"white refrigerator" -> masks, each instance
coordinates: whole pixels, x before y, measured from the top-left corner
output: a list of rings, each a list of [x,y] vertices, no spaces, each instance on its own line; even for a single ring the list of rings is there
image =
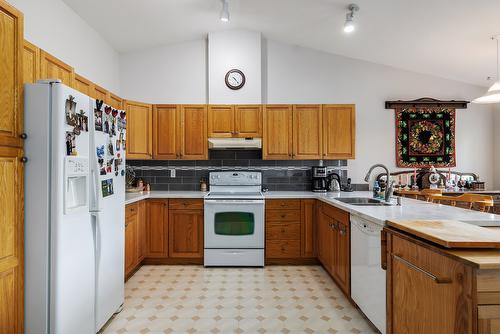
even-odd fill
[[[25,166],[25,333],[48,334],[94,334],[120,308],[124,300],[124,223],[126,118],[125,112],[115,110],[104,105],[58,82],[43,81],[25,86],[24,106],[25,110],[25,131],[28,136],[25,142],[25,151],[28,161]],[[108,124],[107,134],[104,131],[103,124]]]

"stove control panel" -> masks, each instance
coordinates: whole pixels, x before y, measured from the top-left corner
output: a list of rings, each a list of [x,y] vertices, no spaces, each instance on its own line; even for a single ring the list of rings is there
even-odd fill
[[[210,172],[209,177],[209,181],[210,185],[232,185],[236,186],[253,185],[262,185],[262,176],[261,172],[239,171],[224,171],[222,172]]]

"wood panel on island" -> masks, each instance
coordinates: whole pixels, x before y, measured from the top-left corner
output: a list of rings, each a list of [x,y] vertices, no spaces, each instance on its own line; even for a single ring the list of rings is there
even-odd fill
[[[491,334],[500,332],[500,265],[498,249],[481,249],[467,243],[461,244],[453,244],[454,247],[466,247],[461,249],[448,249],[442,239],[436,239],[437,244],[418,238],[390,225],[383,230],[382,265],[387,271],[387,333],[440,333],[444,334],[465,333]],[[483,242],[495,242],[494,238],[485,235]],[[443,239],[448,239],[449,235],[443,235]]]

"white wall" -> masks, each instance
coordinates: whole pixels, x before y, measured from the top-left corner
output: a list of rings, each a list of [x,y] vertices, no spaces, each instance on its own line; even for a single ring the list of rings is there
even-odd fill
[[[258,104],[262,103],[261,57],[261,34],[247,31],[232,30],[208,34],[208,87],[209,91],[208,102],[211,104]],[[245,74],[246,82],[244,86],[238,90],[232,90],[227,87],[225,83],[225,75],[231,69],[239,69]]]
[[[65,62],[74,67],[79,74],[119,95],[119,55],[104,39],[67,5],[59,0],[8,0],[12,5],[24,13],[25,38],[29,41]]]
[[[362,183],[364,176],[370,165],[380,162],[386,164],[391,170],[395,170],[395,111],[383,109],[385,100],[412,99],[428,96],[440,99],[464,99],[469,101],[485,92],[485,88],[397,69],[389,67],[271,41],[267,41],[267,103],[356,103],[357,114],[356,159],[348,162],[349,174],[355,183]],[[466,110],[457,110],[456,141],[457,170],[478,173],[489,188],[493,188],[493,115],[491,106],[470,104]]]
[[[129,99],[151,103],[207,103],[207,81],[206,40],[197,40],[195,41],[123,54],[120,60],[120,71],[121,92],[122,96]]]
[[[391,170],[396,170],[395,159],[395,123],[394,110],[384,110],[385,100],[420,98],[426,96],[442,99],[461,99],[470,100],[483,94],[486,88],[411,72],[273,41],[264,41],[262,45],[262,103],[355,103],[357,110],[357,124],[356,159],[348,162],[349,174],[355,183],[363,183],[364,176],[370,165],[379,162],[387,164]],[[153,103],[238,103],[252,103],[247,101],[228,99],[207,100],[206,95],[207,70],[205,41],[201,40],[182,44],[153,49],[137,53],[123,55],[121,63],[121,77],[123,96]],[[469,104],[468,110],[457,110],[456,138],[457,158],[457,170],[475,172],[486,182],[488,188],[494,188],[494,120],[491,106]],[[500,116],[497,116],[496,128],[500,128]],[[500,150],[500,133],[497,133],[497,143]],[[498,175],[497,187],[500,187],[500,175]],[[498,158],[497,171],[500,166],[500,156]]]

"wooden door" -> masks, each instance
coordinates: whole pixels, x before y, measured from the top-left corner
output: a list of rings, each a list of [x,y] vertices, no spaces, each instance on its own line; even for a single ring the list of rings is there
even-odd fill
[[[292,157],[295,159],[321,159],[322,155],[322,128],[321,105],[293,105],[293,148]]]
[[[160,159],[171,160],[180,158],[180,133],[181,135],[180,127],[181,123],[180,118],[179,109],[177,105],[155,105],[153,109],[153,159]]]
[[[108,104],[112,106],[112,107],[116,109],[121,110],[123,109],[123,99],[116,95],[112,93],[108,92],[107,99]]]
[[[318,222],[317,235],[318,240],[317,244],[318,248],[318,258],[328,272],[332,273],[333,254],[334,250],[333,247],[334,241],[333,239],[334,235],[332,229],[332,219],[328,216],[321,212]]]
[[[181,138],[181,151],[180,155],[181,159],[190,160],[208,160],[208,148],[207,125],[207,109],[206,105],[181,105],[180,109],[181,125],[181,129],[182,133]]]
[[[169,215],[169,256],[172,258],[203,258],[203,210],[170,210]]]
[[[79,75],[80,74],[75,74],[75,76],[73,88],[86,95],[90,97],[93,92],[93,88],[94,90],[93,84],[91,81]]]
[[[62,83],[72,88],[74,84],[74,69],[69,65],[65,63],[42,49],[40,52],[40,79],[58,79],[62,81]]]
[[[323,105],[322,109],[323,119],[323,159],[355,159],[355,135],[356,131],[355,118],[355,105]]]
[[[234,130],[237,137],[244,138],[262,138],[262,105],[236,105],[234,114],[235,122]]]
[[[138,216],[137,221],[138,221],[137,230],[137,263],[140,263],[144,258],[146,254],[147,250],[147,220],[148,218],[146,201],[143,200],[137,203]]]
[[[316,257],[315,246],[315,206],[316,200],[301,200],[301,240],[302,238],[301,247],[301,256],[307,258]]]
[[[125,225],[125,277],[129,276],[129,274],[133,271],[137,264],[138,254],[137,244],[138,242],[137,234],[138,220],[138,215],[136,211],[133,214],[126,216]]]
[[[336,220],[335,230],[334,245],[335,249],[334,253],[335,259],[333,264],[335,269],[334,271],[337,282],[340,288],[348,295],[350,294],[350,226],[349,221],[344,221]]]
[[[22,91],[23,77],[23,47],[24,43],[23,32],[23,14],[8,4],[4,1],[0,1],[0,88],[0,145],[13,146],[22,147],[22,141],[19,137],[22,131],[23,125]]]
[[[0,147],[0,209],[1,213],[0,218],[0,333],[23,333],[23,252],[24,218],[23,203],[24,199],[23,176],[23,167],[20,161],[22,150],[18,148]]]
[[[405,333],[424,333],[441,334],[472,333],[473,324],[472,293],[473,280],[472,275],[472,269],[459,262],[409,240],[405,237],[400,237],[388,232],[387,299],[388,333],[394,334]]]
[[[34,83],[38,80],[40,75],[39,71],[40,61],[40,49],[24,39],[23,58],[23,83]]]
[[[101,100],[108,104],[108,92],[106,89],[95,84],[93,84],[94,87],[91,95],[89,95],[97,100]]]
[[[152,105],[127,100],[125,103],[125,108],[127,116],[127,128],[126,149],[127,159],[152,159]]]
[[[235,120],[234,105],[208,105],[208,137],[218,138],[231,137],[236,136],[235,127]]]
[[[168,258],[168,200],[148,200],[147,204],[148,206],[147,242],[148,247],[146,257],[164,258]]]
[[[292,158],[292,105],[266,105],[264,109],[263,118],[263,147],[262,152],[263,156],[263,160],[287,160]]]

